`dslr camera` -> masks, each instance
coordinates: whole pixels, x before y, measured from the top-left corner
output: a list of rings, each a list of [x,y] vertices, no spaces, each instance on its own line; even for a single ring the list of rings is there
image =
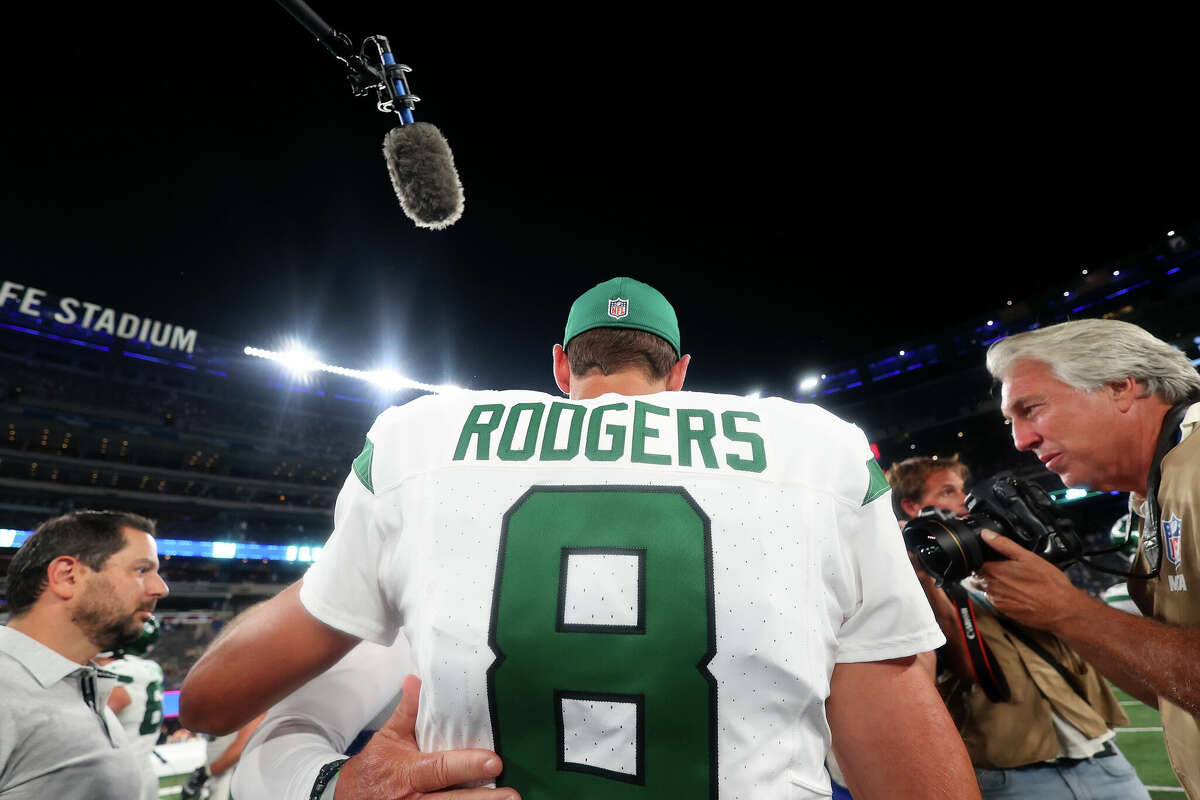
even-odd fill
[[[914,555],[922,569],[935,577],[938,585],[962,580],[990,560],[1003,560],[1003,556],[982,541],[981,532],[986,528],[1005,536],[1063,569],[1078,560],[1083,552],[1082,543],[1071,521],[1057,516],[1055,505],[1045,490],[1034,482],[1015,478],[1011,472],[1002,472],[979,483],[966,498],[967,515],[960,517],[942,509],[927,507],[905,525],[903,535],[907,550]]]

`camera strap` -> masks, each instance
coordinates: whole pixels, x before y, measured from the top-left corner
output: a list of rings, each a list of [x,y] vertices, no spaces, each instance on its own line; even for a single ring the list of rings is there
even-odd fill
[[[968,652],[979,684],[991,702],[1008,702],[1011,697],[1011,692],[1000,666],[996,661],[990,649],[979,634],[973,602],[966,590],[959,583],[946,583],[943,588],[956,606],[959,629]]]
[[[1148,478],[1146,497],[1146,505],[1147,515],[1143,521],[1141,533],[1143,552],[1152,571],[1143,575],[1131,575],[1131,577],[1146,579],[1157,577],[1161,570],[1162,561],[1161,532],[1161,509],[1157,497],[1161,480],[1162,462],[1168,452],[1176,446],[1180,438],[1180,424],[1194,400],[1189,400],[1171,408],[1165,415]]]

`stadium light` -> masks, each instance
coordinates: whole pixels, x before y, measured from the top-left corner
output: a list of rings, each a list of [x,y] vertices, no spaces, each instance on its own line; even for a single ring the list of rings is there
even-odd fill
[[[366,380],[370,383],[389,391],[398,391],[399,389],[406,388],[410,382],[402,376],[395,372],[390,370],[377,370],[366,374]]]
[[[236,556],[237,548],[237,544],[232,542],[227,542],[215,541],[211,543],[211,552],[213,558],[224,559],[231,559]]]
[[[157,538],[158,555],[194,558],[211,558],[231,560],[239,557],[256,560],[292,562],[302,561],[301,552],[306,546],[256,543],[250,542],[227,542],[200,540],[186,540]],[[32,530],[0,529],[0,548],[18,548],[33,534]],[[324,550],[321,546],[307,546],[309,561],[315,562]]]
[[[805,378],[800,382],[799,387],[800,391],[805,392],[815,389],[818,385],[820,379],[815,376],[810,376]]]
[[[744,396],[749,399],[758,399],[762,397],[762,389],[753,389]]]
[[[391,392],[407,389],[414,389],[434,393],[448,393],[463,390],[452,384],[429,384],[406,377],[391,370],[377,370],[367,371],[322,363],[310,352],[298,347],[283,352],[267,350],[246,345],[242,350],[245,355],[272,361],[279,363],[295,375],[301,376],[320,371],[364,381]]]
[[[1049,492],[1051,499],[1057,503],[1063,503],[1072,502],[1100,495],[1102,492],[1080,488],[1073,488],[1069,489],[1062,489]]]
[[[303,377],[321,368],[321,364],[312,353],[302,348],[294,348],[280,354],[277,360],[291,372],[299,377]]]

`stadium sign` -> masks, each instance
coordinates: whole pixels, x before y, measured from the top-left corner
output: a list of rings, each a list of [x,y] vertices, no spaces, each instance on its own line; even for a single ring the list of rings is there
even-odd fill
[[[193,354],[196,340],[196,330],[124,312],[72,297],[60,297],[57,308],[43,307],[42,302],[47,295],[45,290],[4,280],[0,285],[0,308],[8,305],[10,301],[17,303],[17,312],[39,319],[46,317],[64,325],[76,325],[83,329],[150,344],[157,347],[165,347]]]

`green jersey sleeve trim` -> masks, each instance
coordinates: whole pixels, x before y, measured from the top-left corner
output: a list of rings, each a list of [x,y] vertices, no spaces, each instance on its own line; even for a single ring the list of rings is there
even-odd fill
[[[867,505],[881,496],[889,490],[889,484],[885,475],[878,463],[874,458],[870,458],[866,462],[870,480],[866,493],[861,504],[863,506]]]
[[[373,443],[369,439],[365,439],[364,448],[360,454],[353,462],[353,471],[363,485],[369,492],[374,493],[371,475],[371,469],[373,457]]]

